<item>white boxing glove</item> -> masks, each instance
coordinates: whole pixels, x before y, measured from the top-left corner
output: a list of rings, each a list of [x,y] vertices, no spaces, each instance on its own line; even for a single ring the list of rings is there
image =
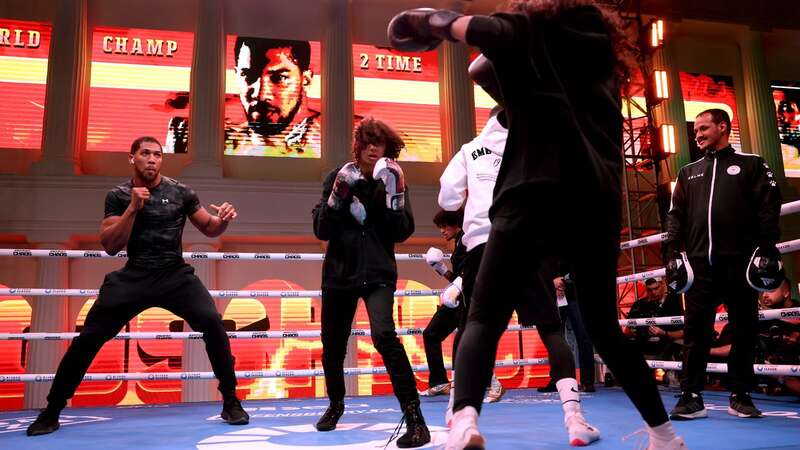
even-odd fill
[[[399,165],[394,159],[383,157],[376,162],[373,171],[373,179],[380,180],[384,183],[386,196],[386,208],[396,211],[401,211],[404,209],[405,189],[404,173]]]
[[[460,302],[460,298],[462,294],[462,279],[459,275],[440,295],[440,304],[446,307],[450,308],[454,308],[458,307]]]
[[[439,275],[444,276],[448,271],[447,265],[443,262],[444,256],[443,252],[439,249],[434,247],[430,247],[425,256],[426,261]]]

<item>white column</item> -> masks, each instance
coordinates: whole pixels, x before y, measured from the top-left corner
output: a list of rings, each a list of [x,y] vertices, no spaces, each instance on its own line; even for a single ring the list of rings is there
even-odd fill
[[[68,314],[69,308],[68,297],[31,297],[29,301],[32,307],[30,332],[69,332],[69,319]],[[49,374],[55,372],[68,345],[68,341],[28,341],[26,373]],[[69,288],[69,260],[65,258],[40,258],[38,271],[37,288]],[[46,398],[52,383],[25,383],[24,408],[29,409],[40,408],[46,406]],[[48,249],[68,249],[67,245],[62,243],[41,243],[37,247]]]
[[[334,168],[351,159],[354,101],[354,90],[352,48],[352,38],[349,0],[330,0],[328,8],[328,25],[321,43],[322,55],[321,84],[322,116],[322,176]]]
[[[466,45],[459,43],[444,42],[439,48],[438,54],[439,64],[439,84],[440,110],[443,150],[442,159],[445,163],[458,151],[463,144],[474,138],[476,126],[475,121],[474,98],[473,85],[468,73],[469,59],[469,53]]]
[[[224,2],[217,0],[197,0],[197,20],[191,76],[190,97],[189,154],[193,162],[182,171],[183,176],[194,176],[218,178],[222,177],[221,159],[224,145],[224,102],[225,66]]]
[[[57,4],[48,59],[47,83],[43,129],[42,157],[31,169],[32,174],[51,175],[69,175],[80,173],[80,152],[85,147],[90,69],[90,52],[87,13],[87,0],[59,0]]]

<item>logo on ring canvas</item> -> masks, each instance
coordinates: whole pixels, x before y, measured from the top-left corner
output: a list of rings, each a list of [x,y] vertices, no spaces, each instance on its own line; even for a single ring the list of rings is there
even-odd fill
[[[396,427],[396,423],[368,423],[362,421],[358,423],[340,423],[336,430],[345,430],[349,436],[346,443],[341,441],[342,437],[330,434],[330,440],[321,440],[314,426],[310,424],[248,428],[206,438],[195,444],[198,450],[225,450],[237,448],[243,448],[264,450],[283,449],[360,450],[373,450],[384,447]],[[447,440],[447,428],[428,425],[431,435],[431,443],[419,448],[441,447]],[[323,411],[299,411],[273,414],[282,417],[296,417],[302,420],[321,415]],[[308,446],[309,433],[315,433],[315,443]],[[371,410],[352,410],[359,414],[367,413]],[[251,418],[260,415],[251,413]],[[217,415],[213,420],[219,420]]]

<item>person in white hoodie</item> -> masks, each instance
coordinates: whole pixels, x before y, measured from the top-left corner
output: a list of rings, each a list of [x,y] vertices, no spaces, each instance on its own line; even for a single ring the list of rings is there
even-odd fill
[[[456,210],[464,206],[463,235],[462,240],[468,251],[464,260],[460,286],[466,306],[466,312],[458,325],[457,343],[466,328],[469,311],[469,303],[486,244],[492,227],[488,211],[492,203],[495,184],[503,156],[508,133],[502,108],[496,107],[479,135],[469,143],[465,144],[449,163],[440,179],[439,205],[445,210]],[[536,325],[540,337],[547,350],[552,372],[562,404],[570,445],[586,445],[600,438],[598,430],[587,423],[581,410],[578,385],[575,375],[574,358],[561,332],[561,322],[557,307],[555,289],[552,280],[556,278],[557,266],[554,258],[531,275],[541,280],[533,284],[534,288],[520,293],[530,295],[530,299],[519,303],[517,310],[519,322],[524,325]],[[470,76],[502,105],[502,98],[496,88],[496,80],[491,63],[481,55],[470,66]],[[446,298],[458,289],[456,281],[441,295]],[[461,346],[458,352],[468,352],[472,349]],[[448,424],[452,409],[448,406]],[[455,395],[451,389],[451,401]]]

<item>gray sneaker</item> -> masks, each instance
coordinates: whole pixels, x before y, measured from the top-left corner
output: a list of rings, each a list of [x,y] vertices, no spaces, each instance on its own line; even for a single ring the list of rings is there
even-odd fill
[[[699,394],[687,391],[682,393],[676,405],[670,413],[670,419],[675,420],[692,420],[698,418],[704,418],[708,416],[708,414],[703,402],[702,396]]]
[[[762,412],[754,406],[751,397],[748,393],[741,393],[737,394],[730,394],[728,413],[741,418],[762,418]]]

